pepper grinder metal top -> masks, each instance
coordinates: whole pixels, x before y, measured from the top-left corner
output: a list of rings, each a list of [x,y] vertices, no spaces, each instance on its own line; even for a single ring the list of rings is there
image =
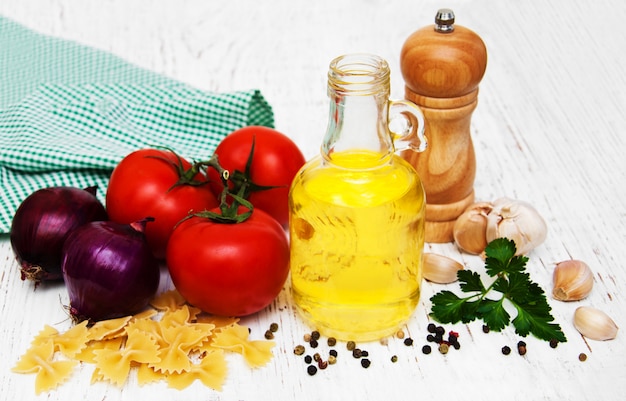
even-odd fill
[[[477,104],[478,86],[485,73],[487,60],[487,50],[481,38],[471,30],[456,24],[454,12],[449,9],[439,9],[436,15],[434,25],[423,27],[409,36],[402,47],[400,61],[401,70],[405,83],[405,97],[422,108],[425,119],[425,131],[428,138],[428,149],[423,153],[403,152],[402,156],[415,167],[423,182],[427,198],[426,217],[426,242],[453,242],[453,223],[474,200],[474,182],[476,170],[476,161],[470,131],[471,116]]]

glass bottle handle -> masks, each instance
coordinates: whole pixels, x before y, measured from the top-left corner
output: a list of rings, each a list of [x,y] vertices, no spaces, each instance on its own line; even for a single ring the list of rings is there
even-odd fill
[[[427,139],[424,133],[425,124],[423,115],[419,107],[410,101],[402,100],[390,100],[389,105],[388,124],[394,145],[396,151],[411,150],[417,152],[423,152],[427,147]]]

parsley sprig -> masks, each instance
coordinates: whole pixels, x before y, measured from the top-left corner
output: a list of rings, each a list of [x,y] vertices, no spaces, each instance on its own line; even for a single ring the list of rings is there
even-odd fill
[[[546,341],[555,340],[562,342],[568,341],[551,314],[551,308],[541,287],[530,279],[530,275],[525,270],[528,259],[526,256],[515,256],[516,248],[514,241],[504,238],[499,238],[489,243],[485,250],[486,258],[485,263],[486,273],[495,279],[489,286],[485,286],[479,274],[470,270],[458,270],[457,275],[462,292],[470,295],[461,298],[449,290],[443,290],[431,297],[432,309],[430,316],[441,323],[467,323],[481,318],[491,331],[502,331],[511,321],[511,317],[504,306],[505,300],[511,303],[517,313],[512,323],[518,335],[525,337],[529,334]]]

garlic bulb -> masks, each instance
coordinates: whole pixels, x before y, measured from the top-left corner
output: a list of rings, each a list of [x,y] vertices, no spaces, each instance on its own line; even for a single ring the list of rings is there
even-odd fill
[[[576,301],[585,298],[591,291],[593,287],[593,275],[591,270],[587,264],[578,260],[569,260],[557,263],[553,273],[553,289],[552,294],[555,299],[562,301]]]
[[[424,258],[423,275],[426,280],[436,283],[443,284],[451,283],[457,280],[457,271],[463,270],[463,265],[456,261],[448,257],[441,255],[430,253],[425,253]]]
[[[487,220],[487,216],[493,207],[491,203],[483,202],[479,202],[471,205],[457,218],[453,227],[453,237],[455,242],[460,249],[471,254],[479,254],[483,252],[487,245],[486,234]]]
[[[515,242],[517,250],[516,255],[520,255],[525,254],[539,245],[545,240],[547,233],[547,226],[544,220],[534,208],[529,204],[522,201],[505,198],[500,198],[493,202],[493,208],[487,216],[487,221],[486,238],[488,243],[497,238],[507,238]]]
[[[578,307],[574,314],[574,326],[583,336],[593,340],[597,340],[601,341],[614,339],[617,336],[618,328],[614,321],[604,312],[595,308],[586,306]]]

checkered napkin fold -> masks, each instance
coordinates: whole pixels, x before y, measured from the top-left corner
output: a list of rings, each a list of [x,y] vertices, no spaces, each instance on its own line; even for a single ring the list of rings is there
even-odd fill
[[[272,109],[258,90],[223,93],[206,92],[132,65],[108,53],[72,42],[39,34],[0,16],[0,233],[8,233],[13,215],[23,199],[39,188],[62,185],[79,187],[98,186],[98,195],[103,201],[110,172],[123,157],[134,150],[150,146],[165,146],[190,159],[208,159],[221,139],[231,131],[249,125],[262,125],[273,127],[274,122]]]

